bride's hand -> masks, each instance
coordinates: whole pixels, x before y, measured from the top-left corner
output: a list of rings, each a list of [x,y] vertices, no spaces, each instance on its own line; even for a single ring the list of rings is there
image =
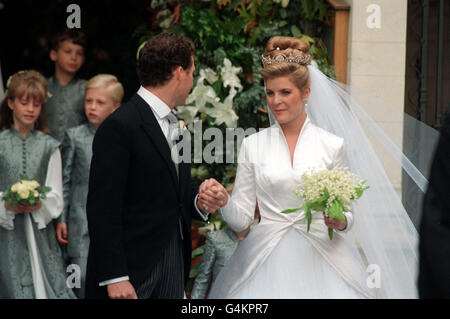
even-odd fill
[[[331,218],[324,213],[323,212],[324,217],[324,221],[327,227],[341,231],[346,229],[347,225],[347,220],[345,214],[344,216],[345,220],[346,221],[342,222],[339,220]]]
[[[212,178],[204,181],[200,186],[199,191],[198,201],[200,205],[199,207],[207,213],[216,211],[217,209],[226,205],[228,200],[228,194],[224,187],[218,182]]]

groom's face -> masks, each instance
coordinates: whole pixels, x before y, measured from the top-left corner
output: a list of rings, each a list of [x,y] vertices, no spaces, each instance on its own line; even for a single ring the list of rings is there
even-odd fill
[[[195,66],[194,59],[195,58],[191,57],[191,64],[190,68],[187,69],[182,71],[181,77],[181,81],[179,91],[180,95],[179,96],[180,99],[178,105],[184,105],[187,98],[193,86],[193,80],[194,76],[193,75],[195,71]]]

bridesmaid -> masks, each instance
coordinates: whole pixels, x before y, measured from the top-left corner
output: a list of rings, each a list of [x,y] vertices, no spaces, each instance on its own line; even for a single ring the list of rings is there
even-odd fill
[[[251,228],[259,222],[260,217],[258,208],[255,209],[255,221],[246,230],[239,232],[230,227],[226,227],[219,230],[208,232],[205,243],[204,252],[199,265],[198,271],[190,297],[192,299],[204,299],[207,295],[209,286],[215,279],[234,252],[241,241],[244,240]]]
[[[39,202],[35,206],[23,205],[11,207],[4,201],[0,206],[0,298],[16,299],[77,298],[66,283],[66,273],[60,248],[55,237],[55,231],[52,221],[60,215],[63,207],[61,158],[58,141],[48,135],[44,106],[47,95],[47,82],[41,74],[35,71],[22,71],[13,75],[0,109],[0,188],[0,195],[24,176],[38,179],[40,183],[50,186],[52,190],[47,194],[47,199]]]

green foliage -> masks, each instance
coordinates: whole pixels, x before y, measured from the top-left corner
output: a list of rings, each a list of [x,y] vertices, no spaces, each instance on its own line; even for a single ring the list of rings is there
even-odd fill
[[[310,229],[310,225],[312,221],[312,217],[311,208],[309,205],[306,205],[304,213],[305,213],[305,218],[307,222],[307,231],[308,233]]]
[[[197,257],[202,255],[204,251],[204,246],[200,246],[202,247],[199,247],[192,251],[192,259],[196,258]]]
[[[363,181],[360,186],[355,189],[355,191],[357,195],[357,199],[359,199],[362,195],[365,190],[371,187],[365,185],[366,181]]]
[[[169,32],[182,34],[193,40],[196,46],[196,60],[197,70],[207,67],[214,69],[227,57],[233,64],[243,68],[242,79],[244,90],[236,96],[235,101],[236,112],[240,118],[239,126],[244,128],[253,127],[257,128],[269,126],[267,115],[261,111],[266,104],[263,86],[260,85],[261,77],[258,72],[261,70],[260,57],[264,51],[264,46],[270,37],[277,35],[293,36],[309,40],[311,57],[317,62],[320,69],[330,77],[335,78],[334,69],[328,56],[328,52],[321,38],[329,24],[329,6],[326,0],[289,0],[287,7],[283,7],[282,3],[269,0],[247,0],[185,1],[172,2],[153,0],[152,8],[162,10],[174,10],[177,3],[181,6],[179,22],[162,29]],[[212,172],[211,177],[218,177],[216,172]],[[152,34],[147,33],[147,37]]]
[[[189,278],[191,279],[195,278],[198,274],[198,270],[200,263],[195,264],[193,267],[192,266],[190,271]]]
[[[182,1],[181,18],[178,24],[172,24],[166,31],[182,34],[193,40],[196,46],[196,60],[197,70],[208,67],[214,69],[227,57],[234,65],[241,66],[243,70],[241,79],[244,89],[235,98],[235,110],[239,118],[239,127],[246,128],[253,127],[258,130],[269,125],[267,114],[263,111],[266,104],[264,90],[259,72],[261,68],[260,58],[264,51],[265,44],[269,38],[276,35],[295,36],[307,41],[310,46],[310,54],[324,73],[335,79],[334,69],[330,62],[326,48],[320,38],[328,23],[328,5],[325,0],[305,1],[290,1],[285,9],[281,5],[269,0],[234,0],[220,1],[207,2],[199,1]],[[209,173],[209,177],[213,177],[225,184],[232,182],[229,172],[233,177],[236,166],[232,165],[202,165]],[[208,129],[207,121],[204,121],[203,129]],[[221,86],[219,82],[214,88],[219,93],[217,89]]]

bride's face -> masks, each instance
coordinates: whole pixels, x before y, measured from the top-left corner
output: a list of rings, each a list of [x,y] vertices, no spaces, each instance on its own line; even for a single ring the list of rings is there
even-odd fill
[[[301,92],[299,88],[294,84],[289,75],[266,79],[266,97],[268,105],[271,111],[280,125],[286,125],[302,119],[305,115],[305,106],[303,101],[309,94],[309,88]]]

